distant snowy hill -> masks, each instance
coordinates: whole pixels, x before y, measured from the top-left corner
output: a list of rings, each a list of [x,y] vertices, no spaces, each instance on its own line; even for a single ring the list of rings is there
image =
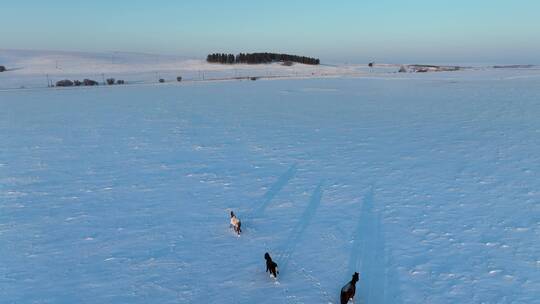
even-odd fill
[[[341,75],[349,72],[346,67],[318,66],[313,66],[298,64],[289,67],[279,64],[259,65],[255,66],[245,64],[231,65],[211,64],[201,59],[194,59],[180,56],[119,52],[107,52],[99,53],[52,51],[0,50],[0,65],[4,65],[9,68],[10,72],[0,76],[0,89],[27,87],[47,87],[46,77],[48,76],[54,80],[84,78],[90,78],[101,81],[106,77],[122,78],[132,83],[149,83],[156,82],[160,77],[173,82],[177,76],[182,76],[184,80],[195,79],[199,80],[243,77],[294,76]]]
[[[81,52],[49,51],[21,50],[0,50],[0,62],[26,74],[45,73],[53,74],[94,72],[99,71],[104,73],[123,72],[130,72],[147,70],[151,67],[154,69],[171,69],[180,64],[184,67],[189,60],[185,57],[123,52],[103,52],[99,53]]]
[[[251,65],[247,64],[211,64],[202,59],[196,59],[179,56],[121,52],[103,52],[99,53],[83,52],[16,50],[0,50],[0,64],[7,67],[8,71],[0,74],[0,89],[46,88],[48,81],[56,82],[63,79],[80,80],[87,78],[103,83],[107,77],[125,80],[127,84],[156,84],[160,78],[167,82],[175,82],[179,76],[185,81],[209,81],[243,79],[307,78],[337,77],[416,78],[452,78],[461,79],[468,78],[531,77],[538,77],[540,71],[538,67],[526,65],[509,66],[469,67],[453,72],[437,72],[437,76],[412,75],[416,73],[397,73],[402,64],[376,63],[373,68],[368,68],[367,64],[360,64],[316,65],[295,64],[289,67],[279,63]],[[424,65],[409,65],[413,68]],[[416,70],[411,67],[410,72]]]

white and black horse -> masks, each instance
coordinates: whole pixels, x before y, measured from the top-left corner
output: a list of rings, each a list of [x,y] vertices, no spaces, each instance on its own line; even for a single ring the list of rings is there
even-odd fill
[[[241,228],[241,222],[236,216],[232,210],[230,214],[231,218],[230,221],[230,225],[239,236],[242,231]]]
[[[277,278],[277,274],[279,274],[278,267],[277,263],[274,262],[270,256],[268,252],[266,252],[264,256],[264,257],[266,261],[266,272],[270,272],[271,277],[273,275],[274,278]]]

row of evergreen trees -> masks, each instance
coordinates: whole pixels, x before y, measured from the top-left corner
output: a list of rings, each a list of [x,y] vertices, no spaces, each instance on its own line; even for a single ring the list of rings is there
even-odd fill
[[[278,62],[293,62],[305,64],[316,65],[320,64],[320,60],[316,58],[312,58],[303,56],[291,55],[287,54],[267,53],[241,53],[236,55],[232,54],[225,54],[216,53],[207,55],[207,62],[211,63],[234,64],[239,63],[256,64]]]

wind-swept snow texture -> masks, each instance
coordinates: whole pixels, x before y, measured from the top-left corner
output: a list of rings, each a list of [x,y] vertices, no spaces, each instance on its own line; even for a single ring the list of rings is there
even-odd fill
[[[398,79],[349,78],[191,84],[182,86],[132,86],[112,88],[52,89],[0,92],[0,303],[338,303],[340,288],[358,271],[356,304],[452,303],[540,303],[540,81],[539,77],[433,78],[424,75]],[[279,265],[280,273],[276,282],[265,272],[264,253],[268,251]],[[233,209],[242,221],[243,234],[238,238],[229,228],[229,211]]]

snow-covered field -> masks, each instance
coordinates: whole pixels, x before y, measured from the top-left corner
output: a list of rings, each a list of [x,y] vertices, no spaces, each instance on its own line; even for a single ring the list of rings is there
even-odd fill
[[[540,303],[540,79],[538,71],[504,70],[394,76],[242,82],[187,83],[180,86],[133,86],[98,88],[16,90],[0,90],[0,303],[338,303],[339,291],[355,270],[360,273],[356,303]],[[280,266],[279,282],[275,282],[266,275],[263,255],[267,250]],[[238,239],[228,227],[228,211],[234,210],[242,220],[244,233]]]

